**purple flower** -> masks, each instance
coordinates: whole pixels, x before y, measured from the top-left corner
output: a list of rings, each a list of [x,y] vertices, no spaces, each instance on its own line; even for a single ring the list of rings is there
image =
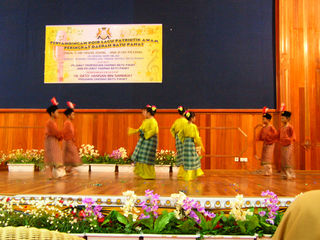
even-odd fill
[[[272,219],[266,219],[266,223],[267,222],[271,224],[274,225],[274,220]]]
[[[95,202],[91,199],[93,198],[86,198],[82,201],[84,204],[88,204],[90,206],[94,204]]]
[[[121,152],[117,149],[118,150],[113,150],[113,152],[108,156],[113,158],[116,159],[120,159],[121,157]]]
[[[145,189],[145,195],[147,196],[151,196],[153,194],[153,190],[151,190],[147,189],[146,191]]]
[[[259,214],[261,217],[265,216],[266,214],[266,212],[264,211],[260,211]]]
[[[100,211],[102,210],[102,207],[99,205],[98,205],[94,207],[93,211],[94,215],[95,215],[99,218],[102,218],[103,216]]]
[[[145,212],[145,213],[149,214],[147,216],[151,217],[150,216],[150,214],[154,214],[153,215],[156,219],[158,216],[158,215],[157,211],[159,207],[158,204],[159,199],[160,195],[152,193],[155,191],[147,189],[145,192],[145,196],[149,198],[149,203],[146,202],[148,201],[142,201],[140,205]],[[145,216],[147,215],[143,214],[140,215],[141,218],[145,218]]]
[[[189,215],[190,215],[190,217],[194,218],[194,220],[198,223],[200,223],[200,219],[196,214],[194,211],[191,211]]]
[[[139,219],[146,219],[150,218],[150,215],[146,215],[142,214],[139,216]]]
[[[266,191],[261,193],[261,196],[266,197],[264,200],[264,203],[267,208],[268,212],[268,219],[265,221],[271,224],[274,225],[274,220],[276,217],[278,209],[279,211],[279,206],[277,205],[279,201],[277,195],[274,193],[268,190]],[[265,213],[267,212],[263,211],[259,213],[261,217],[262,216],[260,213],[264,212],[264,216],[267,214]]]
[[[216,214],[206,211],[204,214],[204,215],[210,217],[208,218],[213,218],[217,215]]]

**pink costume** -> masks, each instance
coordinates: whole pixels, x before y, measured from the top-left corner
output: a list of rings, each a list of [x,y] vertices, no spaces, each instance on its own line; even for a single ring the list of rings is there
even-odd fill
[[[64,138],[62,147],[63,151],[63,160],[65,165],[73,167],[78,166],[82,164],[82,162],[80,158],[78,149],[75,144],[75,133],[73,123],[68,119],[64,122],[63,137]]]
[[[263,166],[264,170],[263,174],[266,175],[271,175],[272,173],[272,164],[274,148],[275,144],[274,144],[277,138],[277,131],[272,125],[268,125],[268,126],[263,127],[260,132],[258,138],[259,141],[263,141],[263,145],[261,159],[261,165]]]
[[[55,121],[51,119],[49,119],[46,124],[45,133],[45,139],[44,148],[45,152],[44,157],[44,161],[46,165],[57,168],[63,166],[62,154],[61,149],[59,145],[59,141],[62,139],[62,135],[60,131],[58,129],[57,125]]]
[[[293,169],[293,143],[296,139],[296,137],[292,126],[288,123],[285,127],[281,127],[279,134],[279,142],[281,145],[281,169],[284,174],[286,178],[290,179],[295,178],[295,173]]]

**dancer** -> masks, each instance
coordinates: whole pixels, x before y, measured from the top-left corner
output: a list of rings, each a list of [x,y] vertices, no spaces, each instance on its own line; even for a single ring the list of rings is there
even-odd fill
[[[271,123],[272,116],[268,112],[269,108],[265,107],[263,109],[263,118],[262,116],[263,127],[260,132],[258,137],[258,141],[263,141],[263,145],[261,157],[261,164],[263,168],[263,175],[269,176],[272,175],[272,163],[274,150],[275,142],[277,139],[277,131]]]
[[[180,172],[180,176],[184,178],[187,181],[192,180],[204,174],[201,168],[201,164],[200,157],[197,153],[196,149],[196,145],[201,147],[201,151],[205,151],[196,125],[194,124],[195,120],[195,113],[186,111],[184,115],[188,121],[188,123],[184,125],[183,129],[179,132],[178,136],[180,140],[183,144],[183,166]]]
[[[75,140],[75,132],[73,123],[72,123],[75,117],[74,109],[75,105],[72,102],[68,101],[67,104],[68,108],[64,111],[64,113],[67,118],[65,122],[64,121],[63,135],[63,139],[64,139],[62,144],[63,154],[63,161],[65,166],[68,173],[76,173],[75,169],[74,168],[81,165],[82,163],[81,159],[80,158],[78,148],[76,147]]]
[[[147,105],[143,110],[142,108],[142,114],[145,119],[139,129],[135,129],[129,128],[128,134],[140,133],[140,137],[138,142],[132,155],[131,158],[135,163],[134,173],[144,179],[155,179],[155,170],[154,166],[155,162],[158,139],[157,135],[159,131],[157,122],[154,116],[156,112],[156,106]]]
[[[178,168],[179,166],[178,178],[183,177],[183,156],[182,158],[183,150],[183,146],[178,136],[178,133],[183,129],[184,125],[188,123],[188,120],[184,117],[184,113],[186,110],[184,107],[180,106],[179,106],[177,110],[181,117],[177,119],[176,119],[171,128],[170,131],[172,135],[175,139],[176,150],[177,154],[176,157],[176,161],[175,163]]]
[[[281,120],[282,126],[279,131],[278,135],[279,139],[279,142],[281,146],[281,170],[283,177],[289,180],[293,179],[296,177],[295,173],[293,169],[293,143],[296,139],[293,127],[289,122],[291,117],[291,112],[287,111],[284,111],[284,107],[283,107],[281,116]]]
[[[63,166],[62,154],[61,149],[59,145],[59,141],[62,140],[62,133],[58,129],[56,122],[59,115],[58,110],[58,103],[54,97],[51,100],[52,105],[46,109],[51,118],[47,121],[45,131],[44,156],[44,160],[46,167],[46,172],[49,179],[63,177],[65,174],[65,170]]]

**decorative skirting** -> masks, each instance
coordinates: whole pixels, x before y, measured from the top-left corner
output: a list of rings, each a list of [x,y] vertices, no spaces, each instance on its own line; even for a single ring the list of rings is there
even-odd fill
[[[121,207],[125,201],[125,197],[121,196],[94,196],[72,195],[19,195],[15,195],[14,198],[17,199],[33,200],[47,198],[51,199],[56,198],[60,198],[63,200],[75,201],[81,204],[84,198],[90,198],[97,203],[103,207]],[[193,197],[189,196],[189,198],[193,199],[199,202],[203,206],[207,209],[223,210],[224,209],[231,209],[231,203],[236,198],[230,197]],[[246,208],[255,207],[264,207],[264,198],[256,197],[248,197],[244,198],[245,206]],[[159,206],[163,208],[174,208],[174,203],[170,197],[160,197],[160,202]],[[287,208],[294,200],[294,198],[283,198],[279,197],[279,207]],[[143,196],[138,196],[136,203],[138,204],[147,199]]]

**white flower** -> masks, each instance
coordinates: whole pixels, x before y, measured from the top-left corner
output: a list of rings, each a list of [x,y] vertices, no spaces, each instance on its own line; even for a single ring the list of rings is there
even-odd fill
[[[250,216],[254,214],[249,210],[242,210],[244,203],[243,195],[238,194],[235,199],[235,201],[232,201],[231,204],[232,210],[231,208],[230,214],[234,217],[236,221],[244,221],[246,220],[246,216],[248,215]]]
[[[129,217],[127,216],[132,215],[133,221],[137,221],[136,220],[138,217],[139,216],[135,213],[139,213],[138,209],[135,206],[135,204],[137,197],[133,191],[127,190],[129,191],[123,192],[123,196],[127,197],[126,198],[124,205],[120,209],[124,212],[124,216]]]

